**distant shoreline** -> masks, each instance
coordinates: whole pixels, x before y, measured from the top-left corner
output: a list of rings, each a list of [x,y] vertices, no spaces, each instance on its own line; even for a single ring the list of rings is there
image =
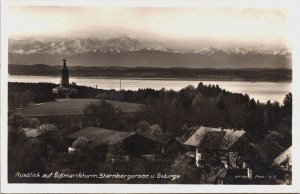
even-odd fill
[[[95,79],[96,78],[111,79],[154,80],[177,80],[210,81],[239,81],[262,82],[280,82],[284,81],[288,82],[292,81],[292,69],[267,69],[263,68],[261,69],[257,68],[233,69],[221,69],[209,68],[197,69],[180,67],[182,68],[166,68],[144,67],[92,67],[70,66],[69,69],[70,77],[85,78]],[[30,76],[47,76],[60,77],[61,66],[55,66],[43,65],[8,65],[9,75]]]
[[[147,78],[139,77],[99,77],[95,76],[91,77],[81,76],[73,76],[73,78],[82,79],[100,79],[123,80],[160,80],[179,81],[200,81],[198,82],[205,81],[216,81],[235,82],[249,82],[253,83],[260,82],[269,82],[288,83],[292,83],[292,81],[286,80],[271,81],[267,80],[252,80],[234,79],[228,80],[230,79],[204,79],[188,78],[162,78],[164,77],[158,78],[151,78],[145,77]],[[59,76],[37,75],[14,75],[9,74],[8,81],[8,82],[12,82],[9,79],[10,76],[17,76],[36,77],[48,77],[60,79],[60,77]]]

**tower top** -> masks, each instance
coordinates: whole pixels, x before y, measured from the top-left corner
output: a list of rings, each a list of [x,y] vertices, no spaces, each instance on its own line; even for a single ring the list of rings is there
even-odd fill
[[[61,85],[64,86],[68,86],[69,84],[69,73],[66,63],[66,59],[63,59],[63,66],[61,72]]]

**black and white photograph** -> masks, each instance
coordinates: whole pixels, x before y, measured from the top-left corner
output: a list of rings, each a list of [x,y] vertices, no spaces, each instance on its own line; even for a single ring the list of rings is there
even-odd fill
[[[293,146],[292,142],[293,92],[292,88],[293,72],[293,51],[288,29],[288,14],[286,9],[278,7],[182,6],[122,6],[55,4],[46,5],[12,4],[7,7],[7,84],[6,108],[7,160],[7,183],[38,184],[132,184],[219,185],[293,185]]]

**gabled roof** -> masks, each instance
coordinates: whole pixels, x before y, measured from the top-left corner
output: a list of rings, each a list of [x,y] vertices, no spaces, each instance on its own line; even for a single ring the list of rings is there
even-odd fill
[[[205,127],[201,126],[184,144],[185,145],[197,147],[203,139],[207,131],[217,131],[221,130],[219,128],[215,128]]]
[[[184,145],[196,147],[203,147],[210,146],[210,148],[214,149],[218,149],[218,148],[222,149],[227,148],[231,148],[245,133],[245,131],[241,130],[235,130],[227,129],[215,128],[203,127],[201,126],[184,144]]]
[[[55,129],[49,129],[33,128],[23,128],[24,134],[25,132],[26,137],[31,138],[35,138],[40,136],[44,134],[48,131],[48,132],[51,131],[58,131]]]
[[[179,142],[179,143],[184,144],[184,143],[181,137],[175,137],[173,138]]]
[[[199,147],[205,149],[218,149],[220,147],[221,143],[223,140],[226,133],[225,131],[207,131],[204,137],[200,143],[199,142]]]
[[[26,137],[37,137],[43,134],[44,133],[46,132],[44,131],[39,129],[31,128],[23,128],[24,134],[25,132]]]
[[[228,171],[228,169],[222,168],[217,172],[216,177],[216,178],[220,178],[224,179],[225,178]]]
[[[154,142],[161,144],[167,144],[174,139],[174,138],[168,135],[163,134],[159,136],[150,134],[143,134],[137,133],[137,134],[153,141]]]
[[[102,144],[113,144],[122,142],[125,139],[131,136],[135,135],[135,133],[130,132],[126,132],[111,130],[101,128],[90,127],[83,129],[72,134],[67,137],[71,139],[76,139],[80,137],[84,137],[88,139],[89,142],[91,142],[91,147],[96,146]]]
[[[292,165],[292,158],[291,147],[290,147],[287,149],[282,153],[274,159],[273,165],[275,166],[279,166],[283,164],[284,163],[288,162],[289,165]]]
[[[162,137],[154,136],[151,134],[146,134],[136,133],[139,135],[148,139],[152,140],[152,141],[157,143],[162,144],[164,143],[164,139]]]
[[[229,148],[233,147],[236,142],[245,134],[247,133],[243,130],[227,130],[222,142],[223,147],[225,145],[227,147],[231,147]]]

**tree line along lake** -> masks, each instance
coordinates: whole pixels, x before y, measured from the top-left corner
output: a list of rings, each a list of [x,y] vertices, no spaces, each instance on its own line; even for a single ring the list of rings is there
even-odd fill
[[[189,85],[197,86],[200,82],[206,85],[219,85],[219,87],[228,91],[237,93],[248,94],[250,98],[253,98],[262,102],[266,102],[269,100],[272,102],[276,101],[282,103],[284,98],[286,94],[292,91],[292,82],[265,82],[259,81],[255,82],[245,81],[206,81],[198,80],[176,79],[156,79],[140,78],[121,78],[123,79],[115,78],[91,77],[70,77],[70,83],[74,82],[78,85],[84,86],[95,87],[109,90],[111,89],[120,90],[120,88],[126,90],[136,90],[146,88],[150,88],[158,90],[164,88],[168,90],[173,90],[177,91]],[[60,78],[56,76],[41,76],[9,75],[9,82],[18,82],[33,83],[44,82],[53,83],[57,84],[60,83]]]

